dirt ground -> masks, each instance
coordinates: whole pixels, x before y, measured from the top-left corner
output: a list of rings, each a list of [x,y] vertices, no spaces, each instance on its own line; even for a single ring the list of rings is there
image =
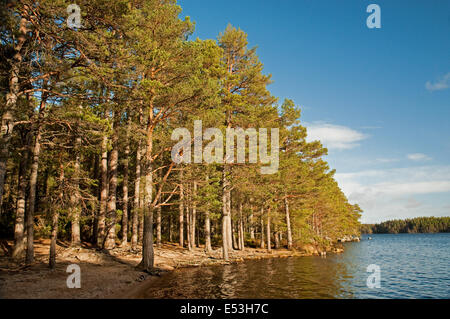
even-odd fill
[[[71,248],[65,243],[60,243],[57,247],[57,265],[54,270],[48,269],[49,240],[40,240],[35,242],[35,263],[28,267],[17,263],[5,256],[0,256],[0,299],[7,299],[23,298],[27,299],[54,298],[75,299],[92,298],[96,299],[113,298],[127,298],[130,292],[151,276],[135,269],[141,259],[141,254],[140,250],[134,253],[130,252],[129,248],[117,248],[110,251],[101,251],[85,245],[81,248]],[[173,271],[179,268],[227,264],[221,259],[222,250],[218,248],[207,254],[202,247],[190,251],[175,244],[165,244],[160,247],[155,247],[155,266],[160,272]],[[297,256],[309,256],[317,253],[313,247],[306,247],[303,251],[273,250],[270,254],[264,249],[247,248],[243,251],[234,251],[230,253],[230,264],[248,259],[279,258]],[[66,273],[67,267],[72,264],[80,265],[81,277],[81,289],[68,289],[66,282],[70,273]],[[333,252],[341,252],[338,248]]]

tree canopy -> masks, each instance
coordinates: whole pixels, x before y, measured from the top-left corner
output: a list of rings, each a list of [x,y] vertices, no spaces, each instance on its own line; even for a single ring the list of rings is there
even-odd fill
[[[188,249],[204,245],[206,252],[220,245],[226,260],[230,250],[259,245],[268,249],[284,246],[291,248],[307,243],[331,243],[344,236],[359,234],[361,210],[358,205],[351,205],[333,177],[334,173],[323,158],[328,153],[319,141],[306,142],[307,131],[300,121],[300,107],[288,98],[281,103],[270,92],[271,76],[266,74],[254,48],[248,47],[247,33],[229,24],[216,40],[190,39],[195,26],[188,17],[181,18],[181,9],[174,0],[78,1],[82,25],[70,28],[66,22],[70,1],[12,1],[0,9],[0,100],[1,131],[0,142],[0,236],[14,238],[13,257],[32,263],[34,258],[33,240],[38,237],[52,238],[48,264],[54,267],[56,238],[69,241],[76,247],[87,241],[107,251],[121,245],[142,253],[141,269],[153,269],[154,249],[164,241],[176,242]],[[184,163],[174,163],[170,152],[178,141],[172,140],[172,132],[179,127],[194,133],[198,120],[202,123],[203,140],[194,146],[210,150],[219,161],[212,162],[192,160]],[[271,152],[259,153],[259,160],[251,161],[251,136],[245,138],[244,152],[236,157],[228,150],[235,137],[218,147],[210,148],[216,137],[237,128],[256,133],[259,143],[266,136],[266,146]],[[262,157],[272,158],[279,153],[279,162],[269,174],[261,174],[267,166]],[[214,128],[214,133],[207,137],[206,128]],[[244,164],[238,160],[243,153],[247,159]]]

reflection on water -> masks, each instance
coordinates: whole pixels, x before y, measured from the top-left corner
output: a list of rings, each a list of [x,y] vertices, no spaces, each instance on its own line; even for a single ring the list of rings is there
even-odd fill
[[[247,261],[240,264],[178,270],[160,277],[151,279],[139,295],[140,298],[293,298],[297,299],[340,298],[450,298],[450,272],[448,268],[450,255],[449,248],[450,234],[421,235],[372,235],[373,240],[347,244],[345,254],[325,257],[309,257]],[[369,289],[366,285],[366,280],[369,274],[365,270],[369,264],[376,264],[381,267],[382,289]]]

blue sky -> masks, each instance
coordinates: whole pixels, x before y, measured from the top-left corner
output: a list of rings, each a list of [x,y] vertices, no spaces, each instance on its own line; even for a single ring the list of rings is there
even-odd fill
[[[329,149],[328,161],[337,171],[336,178],[351,202],[359,203],[364,210],[362,222],[377,222],[388,219],[422,216],[450,216],[450,1],[439,0],[417,1],[380,1],[348,0],[344,1],[292,0],[275,1],[255,0],[229,0],[225,1],[179,0],[183,13],[196,22],[195,38],[215,38],[230,23],[248,33],[250,46],[258,46],[258,54],[265,67],[265,72],[272,74],[274,82],[269,88],[274,96],[293,99],[302,109],[302,120],[312,139],[321,139]],[[368,29],[366,7],[373,2],[381,7],[381,29]]]

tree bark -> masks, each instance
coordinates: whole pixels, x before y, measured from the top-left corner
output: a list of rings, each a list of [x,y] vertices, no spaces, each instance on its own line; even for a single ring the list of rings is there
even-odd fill
[[[162,212],[162,208],[160,205],[157,209],[157,219],[156,223],[157,231],[157,246],[160,247],[161,247],[162,241],[162,231],[161,226],[162,218],[161,214]]]
[[[145,180],[141,180],[141,188],[140,205],[139,203],[140,209],[139,213],[138,230],[138,242],[142,244],[143,243],[144,229],[144,225],[145,199]]]
[[[191,214],[192,219],[191,224],[191,237],[192,247],[194,248],[196,245],[196,215],[197,209],[196,205],[197,187],[197,183],[195,180],[193,183],[193,190],[192,209],[192,216]]]
[[[53,206],[52,226],[51,239],[49,257],[49,267],[54,270],[56,263],[56,248],[58,229],[59,212],[58,208],[54,207]],[[64,176],[64,167],[61,163],[60,166],[60,176],[59,180],[60,186],[59,200],[61,205],[63,204],[64,198],[63,188]]]
[[[112,140],[112,148],[110,156],[110,161],[108,166],[109,172],[109,194],[107,206],[107,215],[108,219],[107,234],[107,239],[106,237],[104,248],[108,250],[115,248],[116,234],[116,212],[117,190],[117,185],[118,155],[118,143],[119,135],[120,113],[115,110],[114,115],[113,131]]]
[[[101,159],[101,182],[100,201],[100,205],[98,217],[98,231],[97,246],[103,248],[103,244],[105,236],[106,226],[106,214],[108,194],[108,153],[107,149],[108,145],[108,137],[106,134],[103,136],[101,150],[102,148]]]
[[[255,238],[254,223],[253,206],[251,206],[251,212],[249,218],[249,227],[250,237],[253,241]]]
[[[264,230],[264,209],[262,206],[261,211],[260,225],[261,231],[261,237],[260,248],[263,249],[265,248]]]
[[[288,198],[286,196],[284,201],[285,205],[286,222],[287,228],[287,238],[288,244],[287,242],[288,249],[292,249],[293,242],[292,237],[292,232],[291,228],[290,215]]]
[[[74,173],[75,175],[73,179],[74,181],[74,190],[71,194],[70,198],[71,208],[71,247],[80,247],[81,243],[80,226],[80,220],[81,216],[79,183],[80,175],[80,159],[81,137],[77,135],[75,143],[75,156]]]
[[[149,111],[149,118],[147,124],[147,141],[145,163],[145,174],[146,178],[145,185],[145,199],[144,220],[143,239],[142,260],[139,267],[145,271],[150,272],[154,269],[153,228],[153,178],[153,167],[152,163],[153,145],[153,107],[151,107]]]
[[[268,252],[271,252],[272,248],[271,250],[271,217],[270,215],[271,209],[269,206],[267,213],[267,235],[266,233],[267,241],[267,248]]]
[[[228,213],[227,218],[227,234],[228,238],[227,242],[228,244],[228,248],[231,252],[233,249],[233,238],[232,219],[231,199],[231,191],[232,190],[228,189],[227,194],[227,209]],[[231,187],[231,182],[230,185]]]
[[[27,217],[27,243],[26,264],[31,264],[34,260],[34,247],[33,243],[34,239],[34,216],[36,201],[36,192],[38,175],[39,167],[39,162],[41,147],[41,121],[43,116],[43,112],[45,107],[45,99],[44,97],[42,101],[41,99],[40,111],[36,133],[34,146],[32,152],[32,159],[30,179],[29,203]]]
[[[173,217],[171,213],[169,215],[169,242],[172,243],[173,239]]]
[[[212,251],[211,240],[211,225],[209,208],[206,208],[205,215],[204,234],[205,232],[205,250],[208,254],[209,253]],[[209,177],[207,174],[206,179],[206,185],[209,186]]]
[[[184,245],[184,192],[183,181],[184,179],[183,174],[183,170],[181,167],[179,175],[180,179],[180,186],[179,207],[179,243],[182,248]]]
[[[141,171],[141,140],[139,139],[136,156],[136,176],[134,188],[134,201],[133,218],[132,229],[131,248],[133,252],[137,249],[138,237],[139,216],[142,208],[140,205],[140,199],[141,195],[140,193]]]
[[[223,186],[222,203],[222,239],[223,259],[228,262],[229,258],[229,240],[228,221],[229,213],[228,209],[227,200],[228,189],[230,186],[229,180],[227,174],[227,168],[226,170],[227,165],[225,165],[223,169],[222,181],[223,183],[222,188]]]
[[[243,218],[243,206],[242,201],[239,206],[239,243],[240,241],[239,248],[241,251],[245,250],[245,242]]]
[[[212,251],[211,240],[211,231],[210,218],[210,214],[208,210],[205,213],[205,249],[208,253]]]
[[[26,40],[27,28],[27,22],[25,8],[20,21],[19,31],[20,33],[16,44],[14,48],[15,53],[14,54],[9,75],[9,91],[6,95],[6,103],[4,112],[1,119],[0,138],[0,204],[2,202],[6,172],[6,166],[9,156],[9,148],[13,130],[14,128],[14,114],[20,89],[19,81],[20,65],[23,59],[22,50]]]
[[[17,259],[21,258],[24,252],[25,243],[25,219],[26,201],[27,179],[26,174],[28,163],[28,156],[29,152],[26,148],[22,154],[19,166],[18,179],[18,188],[16,214],[15,222],[14,239],[14,245],[12,254],[12,258]]]
[[[122,246],[124,247],[128,245],[128,204],[129,200],[128,195],[128,190],[129,168],[129,161],[130,147],[129,138],[130,132],[131,118],[128,109],[127,114],[127,124],[125,140],[126,145],[125,148],[124,160],[123,163],[124,167],[123,188],[123,204],[122,227]]]
[[[190,209],[189,192],[187,195],[187,201],[185,209],[186,211],[186,244],[188,249],[191,250],[192,250],[193,244],[192,246],[192,241],[191,234],[192,236],[191,227],[191,213]]]
[[[280,248],[280,233],[277,229],[277,231],[275,231],[275,237],[274,235],[275,244],[275,248],[278,249]]]

